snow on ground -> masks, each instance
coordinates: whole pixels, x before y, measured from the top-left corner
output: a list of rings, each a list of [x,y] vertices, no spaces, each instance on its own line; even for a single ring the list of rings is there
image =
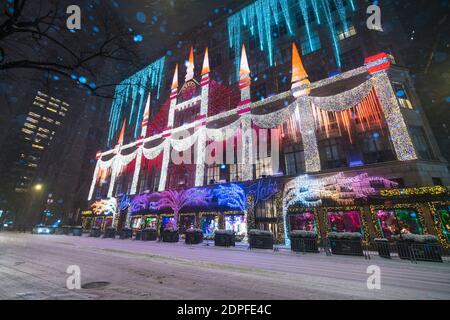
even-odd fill
[[[397,259],[387,260],[374,256],[368,261],[362,257],[328,256],[324,254],[298,254],[285,250],[276,251],[266,250],[249,250],[245,247],[225,248],[210,246],[204,244],[188,246],[183,243],[166,243],[54,235],[48,236],[2,232],[0,236],[0,299],[231,299],[444,299],[450,299],[450,263],[421,262],[417,264]],[[72,290],[66,289],[67,269],[68,265],[78,265],[81,269],[81,284],[106,280],[110,284],[103,288]],[[381,269],[381,290],[368,290],[366,283],[369,276],[366,272],[368,265],[378,265]]]

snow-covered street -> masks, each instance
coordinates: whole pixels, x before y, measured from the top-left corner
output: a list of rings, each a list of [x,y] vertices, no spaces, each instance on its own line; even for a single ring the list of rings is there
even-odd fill
[[[181,242],[177,244],[55,235],[48,236],[2,232],[0,236],[0,299],[238,299],[450,299],[450,263],[436,263],[420,262],[416,264],[398,259],[388,260],[373,256],[369,261],[361,257],[327,256],[323,254],[296,254],[286,250],[275,251],[265,250],[248,250],[244,247],[230,248],[220,248],[203,244],[190,246]],[[82,286],[94,282],[107,282],[104,286],[77,290],[66,289],[66,281],[69,276],[66,272],[69,265],[80,266]],[[366,272],[369,265],[378,265],[381,270],[381,290],[368,290],[366,281],[369,276]]]

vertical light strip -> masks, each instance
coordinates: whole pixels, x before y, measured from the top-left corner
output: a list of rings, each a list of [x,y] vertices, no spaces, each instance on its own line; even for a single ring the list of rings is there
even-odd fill
[[[160,178],[158,191],[163,191],[165,190],[167,177],[168,166],[170,158],[170,146],[171,148],[170,138],[168,138],[162,143],[164,143],[164,147],[162,164],[161,169],[161,174]]]
[[[98,175],[100,168],[100,163],[101,159],[98,159],[96,165],[94,172],[93,179],[91,183],[90,189],[88,197],[87,201],[88,200],[89,202],[92,198],[93,194],[96,184]]]
[[[142,152],[143,145],[142,147],[141,145],[137,151],[135,167],[133,177],[130,193],[130,195],[132,195],[136,194],[139,177],[141,168],[142,154],[143,150]]]
[[[373,76],[372,80],[383,111],[390,134],[391,139],[397,156],[398,160],[403,161],[418,159],[416,153],[399,105],[397,99],[390,83],[390,79],[385,71],[381,71]]]
[[[306,172],[317,172],[321,170],[320,158],[319,153],[315,131],[315,121],[313,116],[313,112],[311,104],[307,95],[299,97],[297,101],[296,117],[298,118],[301,133],[304,151],[305,165]]]

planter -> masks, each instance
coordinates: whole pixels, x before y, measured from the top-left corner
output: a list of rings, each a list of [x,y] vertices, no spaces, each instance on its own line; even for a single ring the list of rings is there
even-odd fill
[[[115,239],[116,233],[116,229],[111,227],[106,229],[104,234],[104,238],[110,238]]]
[[[291,232],[290,236],[291,242],[291,250],[295,252],[310,252],[317,253],[319,252],[317,242],[317,233],[310,231],[296,230]]]
[[[163,232],[163,242],[172,242],[170,243],[178,242],[179,240],[179,236],[178,229],[165,229]]]
[[[215,233],[214,238],[214,242],[215,246],[225,246],[223,247],[235,246],[235,234],[233,231],[229,230],[216,230]]]
[[[374,239],[377,249],[379,256],[385,258],[389,259],[391,258],[390,251],[390,244],[388,240],[384,238],[380,239]]]
[[[273,237],[273,233],[272,233],[268,231],[254,230],[250,230],[248,234],[249,234],[249,244],[251,249],[255,248],[264,249],[273,249],[273,243],[274,245]]]
[[[141,240],[142,236],[142,232],[143,231],[139,230],[135,232],[135,240]]]
[[[76,226],[72,227],[72,232],[73,236],[82,236],[83,230],[84,229],[80,226]]]
[[[71,227],[69,226],[62,226],[61,228],[62,230],[62,234],[67,235],[69,235],[71,231]]]
[[[147,228],[143,230],[141,234],[141,240],[144,241],[156,241],[158,236],[157,231],[156,229],[148,228]]]
[[[442,262],[442,247],[438,242],[437,237],[429,235],[409,235],[395,236],[393,237],[396,242],[399,258],[403,259],[423,261]]]
[[[120,231],[120,239],[127,239],[132,238],[132,229],[129,228],[125,228]]]
[[[93,227],[92,229],[91,227],[90,236],[91,237],[100,237],[101,235],[101,231],[99,227]]]
[[[187,229],[185,235],[185,243],[188,244],[198,244],[203,242],[203,231],[200,229]]]
[[[334,232],[330,232],[328,236],[330,243],[332,254],[340,255],[363,256],[362,243],[362,235],[359,233],[354,233],[344,232],[338,233]]]

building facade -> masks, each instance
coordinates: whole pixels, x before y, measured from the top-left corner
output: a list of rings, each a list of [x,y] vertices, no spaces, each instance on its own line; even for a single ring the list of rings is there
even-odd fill
[[[324,237],[330,231],[362,232],[367,242],[389,232],[383,217],[389,216],[402,221],[404,232],[440,234],[446,242],[448,221],[440,220],[431,212],[448,209],[447,186],[450,182],[446,163],[441,155],[415,93],[407,69],[401,67],[394,16],[389,20],[391,31],[380,35],[378,31],[366,30],[365,1],[318,1],[258,0],[228,17],[225,23],[218,22],[211,32],[193,31],[191,44],[168,57],[159,59],[118,86],[109,119],[109,150],[97,152],[97,163],[88,197],[92,210],[86,210],[82,221],[86,229],[95,226],[139,229],[145,227],[174,226],[183,230],[199,226],[207,236],[217,229],[232,229],[244,239],[248,229],[270,230],[278,242],[289,244],[289,232],[297,229],[312,230]],[[415,192],[426,197],[422,203],[405,204]]]

